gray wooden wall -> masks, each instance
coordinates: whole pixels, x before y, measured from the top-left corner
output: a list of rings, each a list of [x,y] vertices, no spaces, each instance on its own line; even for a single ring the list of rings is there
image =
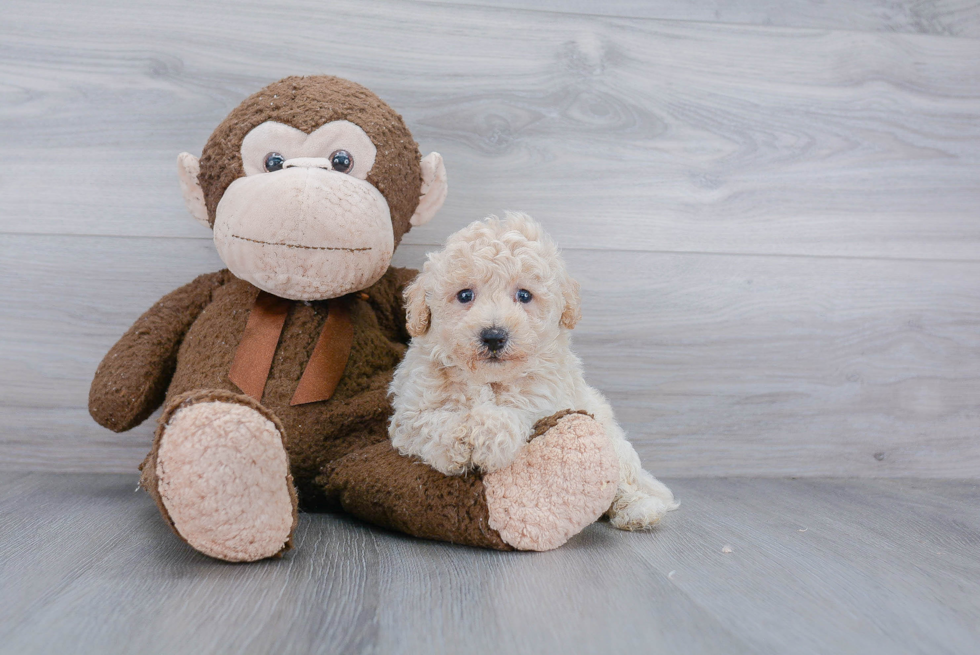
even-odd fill
[[[88,383],[101,356],[138,315],[162,294],[219,264],[206,230],[194,224],[183,209],[174,168],[181,150],[198,153],[211,130],[242,98],[285,74],[333,73],[366,84],[402,112],[422,147],[443,153],[450,176],[450,198],[433,223],[410,233],[396,260],[414,266],[450,232],[489,213],[520,208],[542,220],[558,240],[585,293],[585,317],[575,337],[592,382],[608,395],[650,469],[659,474],[980,477],[980,6],[967,0],[692,1],[686,2],[515,0],[435,2],[167,2],[3,0],[0,4],[0,469],[132,471],[149,446],[151,424],[119,436],[95,426],[85,411]]]

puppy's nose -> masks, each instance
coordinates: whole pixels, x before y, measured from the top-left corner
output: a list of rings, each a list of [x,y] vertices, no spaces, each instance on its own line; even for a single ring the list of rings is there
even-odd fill
[[[508,339],[508,334],[506,330],[498,327],[489,327],[482,330],[480,334],[481,341],[493,355],[504,349]]]

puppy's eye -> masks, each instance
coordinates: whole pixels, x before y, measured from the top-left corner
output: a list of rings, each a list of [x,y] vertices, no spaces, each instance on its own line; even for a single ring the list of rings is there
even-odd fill
[[[266,155],[264,162],[264,166],[267,171],[270,172],[281,170],[285,161],[285,157],[281,154],[276,152],[271,152]]]
[[[333,152],[330,157],[333,170],[343,173],[349,173],[352,169],[354,161],[352,155],[347,151],[342,149]]]
[[[464,289],[459,291],[456,295],[457,300],[462,304],[466,304],[470,302],[474,299],[474,292],[470,289]]]
[[[526,304],[532,300],[532,296],[531,292],[525,289],[520,289],[516,295],[516,299],[520,302]]]

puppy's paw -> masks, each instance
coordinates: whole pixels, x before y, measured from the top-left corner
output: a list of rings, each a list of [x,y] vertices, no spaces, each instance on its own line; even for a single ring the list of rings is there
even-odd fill
[[[415,438],[392,438],[392,445],[403,455],[417,457],[437,471],[449,476],[462,475],[472,467],[471,459],[472,451],[469,441],[469,429],[463,422],[446,417],[441,424],[430,424],[419,430],[419,435],[411,435]],[[403,437],[401,433],[397,437]]]
[[[490,448],[474,448],[472,456],[472,466],[484,473],[490,473],[505,468],[511,464],[515,459],[520,450],[521,443],[515,447],[509,448],[502,448],[498,446]]]
[[[618,529],[631,531],[647,529],[656,525],[668,511],[674,509],[678,506],[669,490],[662,483],[658,483],[665,490],[669,498],[652,495],[640,490],[630,492],[616,498],[608,512],[611,524]]]
[[[424,447],[420,456],[423,461],[433,468],[447,476],[461,475],[468,471],[473,466],[471,461],[472,451],[460,438],[455,440],[437,441],[431,442]]]
[[[511,414],[493,405],[480,405],[470,411],[467,421],[469,428],[469,441],[472,446],[471,461],[473,466],[486,474],[509,466],[515,459],[527,440],[526,427]]]

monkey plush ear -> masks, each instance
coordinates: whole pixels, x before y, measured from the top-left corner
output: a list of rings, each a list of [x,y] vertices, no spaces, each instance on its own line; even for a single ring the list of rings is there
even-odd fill
[[[432,152],[421,160],[422,183],[419,203],[410,221],[411,225],[417,227],[425,224],[436,214],[446,199],[448,188],[447,174],[442,157],[438,152]]]
[[[409,335],[413,337],[420,337],[428,331],[431,319],[431,313],[426,303],[425,290],[422,284],[422,273],[414,281],[407,286],[404,292],[406,315],[406,325]]]
[[[581,307],[580,286],[578,282],[569,276],[566,272],[561,283],[561,292],[564,302],[564,308],[560,318],[560,325],[565,328],[569,329],[573,329],[581,317]]]
[[[194,219],[205,226],[211,228],[206,207],[202,188],[198,179],[200,168],[198,158],[184,151],[178,157],[178,172],[182,193],[187,208]]]

